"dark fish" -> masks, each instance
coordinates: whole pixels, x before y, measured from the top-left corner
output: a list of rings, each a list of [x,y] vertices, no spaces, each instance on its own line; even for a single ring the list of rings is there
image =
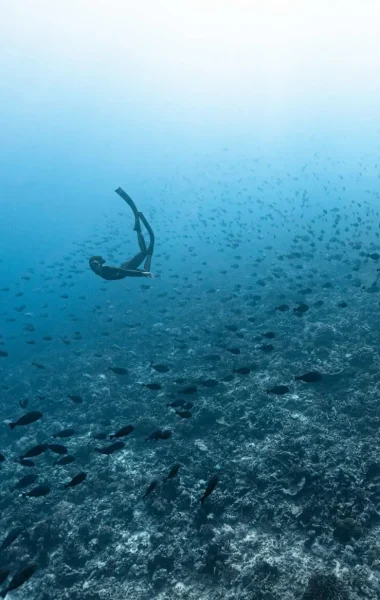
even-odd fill
[[[34,488],[28,492],[24,493],[23,496],[32,497],[39,497],[44,496],[50,493],[51,490],[49,486],[45,485],[41,485]]]
[[[309,308],[307,304],[301,303],[299,306],[293,309],[293,313],[298,315],[302,315],[303,314],[309,310]]]
[[[51,336],[47,335],[48,336],[44,336],[43,339],[45,341],[52,341],[53,338]]]
[[[60,431],[52,435],[54,436],[51,437],[58,438],[66,438],[70,437],[75,434],[75,430],[71,428],[69,428]]]
[[[216,387],[219,383],[217,380],[213,379],[208,379],[200,382],[202,386],[210,388],[212,388]]]
[[[169,430],[159,430],[152,432],[150,435],[145,438],[145,441],[152,440],[164,439],[165,440],[170,438],[171,436],[171,431]]]
[[[9,592],[18,588],[24,584],[24,583],[30,579],[36,570],[38,568],[36,564],[31,564],[17,571],[11,580],[7,588],[1,592],[1,596],[4,598]]]
[[[184,410],[188,410],[192,408],[193,407],[193,403],[188,401],[189,402],[185,402],[182,406],[182,407]]]
[[[170,369],[167,365],[161,364],[155,364],[157,365],[152,365],[152,368],[155,370],[160,373],[166,373],[170,371]]]
[[[149,384],[143,384],[145,387],[151,390],[156,391],[160,390],[163,387],[160,384],[156,383],[151,383]]]
[[[186,404],[185,400],[181,399],[178,399],[173,401],[170,403],[166,405],[173,408],[184,406],[184,404]]]
[[[81,483],[86,479],[87,475],[85,472],[80,472],[72,478],[70,482],[66,483],[63,487],[65,488],[72,487],[79,485]]]
[[[110,439],[122,437],[126,436],[133,432],[134,428],[132,425],[128,425],[123,427],[114,434],[109,435]]]
[[[223,382],[229,382],[233,381],[234,377],[234,375],[232,374],[230,374],[224,377],[223,378]]]
[[[343,301],[339,302],[337,306],[340,308],[346,308],[348,306],[347,302]]]
[[[309,383],[320,381],[323,377],[322,374],[316,371],[311,371],[299,376],[295,376],[295,380],[297,381],[301,381]]]
[[[100,448],[95,448],[95,449],[98,453],[106,455],[110,455],[117,451],[122,449],[125,445],[125,443],[121,441],[118,441],[110,445]]]
[[[234,369],[233,370],[234,372],[242,375],[246,375],[250,373],[251,371],[249,367],[242,367]]]
[[[17,527],[15,528],[9,532],[3,541],[0,546],[0,551],[2,551],[8,548],[19,536],[23,531],[22,527]]]
[[[28,474],[21,478],[15,485],[11,490],[22,489],[34,483],[38,478],[39,477],[35,474]]]
[[[174,380],[174,383],[180,385],[184,384],[186,381],[187,380],[183,378],[179,378]]]
[[[28,459],[25,459],[21,458],[17,461],[23,466],[28,467],[34,467],[35,465],[36,464],[32,461]]]
[[[192,417],[192,413],[188,410],[184,410],[182,411],[176,410],[176,414],[182,418],[183,418],[187,419]]]
[[[318,308],[320,308],[324,303],[324,301],[322,300],[317,300],[313,305],[313,307]]]
[[[32,411],[28,413],[27,413],[21,417],[15,422],[13,422],[9,423],[9,428],[13,429],[17,426],[24,426],[32,423],[37,421],[43,417],[42,413],[38,411]]]
[[[202,356],[203,361],[204,360],[211,361],[217,361],[221,360],[221,356],[218,354],[211,354]]]
[[[94,439],[101,441],[101,440],[105,440],[107,438],[107,434],[103,432],[98,432],[100,433],[95,433],[93,436]]]
[[[9,575],[11,571],[10,570],[5,568],[6,569],[0,569],[0,585],[4,583],[4,582],[7,578]]]
[[[77,404],[81,404],[83,401],[82,397],[79,395],[71,395],[69,394],[68,396],[73,402]]]
[[[66,455],[61,458],[53,463],[54,465],[63,466],[70,464],[75,461],[75,458],[71,455]]]
[[[205,500],[214,490],[218,482],[218,479],[216,475],[213,475],[210,479],[208,483],[205,491],[200,501],[203,504]]]
[[[43,363],[32,362],[32,365],[39,369],[45,369],[45,365],[41,364]]]
[[[378,253],[373,253],[371,254],[367,254],[367,257],[372,259],[373,260],[379,260],[380,258],[380,254]]]
[[[271,344],[264,344],[260,346],[260,350],[263,352],[268,354],[274,350],[274,346]]]
[[[5,460],[5,458],[3,454],[1,452],[0,455],[0,462],[6,461]]]
[[[128,370],[124,368],[120,367],[110,367],[109,366],[108,371],[112,371],[114,374],[119,375],[126,375],[128,372]]]
[[[4,358],[9,356],[8,352],[2,349],[0,349],[0,357],[4,357]]]
[[[188,386],[178,391],[178,393],[185,394],[193,394],[197,392],[197,387],[195,386]]]
[[[63,445],[59,444],[49,444],[48,447],[51,451],[57,454],[61,455],[65,455],[68,453],[68,449]]]
[[[281,312],[285,312],[289,310],[291,308],[286,304],[282,304],[280,305],[275,307],[275,310],[277,310]]]
[[[275,333],[271,331],[268,332],[262,333],[261,332],[261,336],[267,338],[267,339],[271,339],[275,338]]]
[[[239,355],[240,353],[240,349],[236,347],[230,347],[232,348],[227,348],[227,351],[234,355]]]
[[[21,399],[19,402],[20,407],[25,409],[26,407],[27,409],[28,403],[28,398],[24,399]]]
[[[149,485],[143,497],[144,498],[146,497],[153,492],[156,487],[158,483],[158,481],[157,480],[153,480]]]
[[[267,392],[268,393],[276,395],[283,395],[289,392],[289,387],[288,387],[284,385],[278,385],[266,390]]]
[[[171,468],[165,480],[174,478],[177,474],[181,465],[179,463],[175,463]]]
[[[20,458],[21,459],[29,458],[38,456],[45,452],[48,448],[48,444],[39,444],[31,448],[23,454]]]

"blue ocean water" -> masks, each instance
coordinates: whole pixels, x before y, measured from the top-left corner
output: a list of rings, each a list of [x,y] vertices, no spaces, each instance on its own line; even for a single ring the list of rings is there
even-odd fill
[[[0,533],[2,590],[23,599],[139,599],[340,600],[379,597],[378,540],[379,515],[378,388],[378,333],[380,242],[379,83],[378,6],[350,3],[213,2],[69,2],[61,7],[40,0],[4,6],[1,26],[0,265]],[[89,258],[99,255],[116,268],[139,251],[132,210],[115,191],[119,186],[128,193],[155,231],[152,276],[106,281],[89,269]]]

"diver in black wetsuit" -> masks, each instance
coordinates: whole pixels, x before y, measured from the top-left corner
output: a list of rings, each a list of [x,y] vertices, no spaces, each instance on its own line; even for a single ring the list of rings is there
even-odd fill
[[[134,229],[137,233],[140,252],[130,259],[121,264],[120,267],[109,266],[105,265],[105,260],[100,256],[94,256],[89,259],[89,264],[92,271],[104,279],[109,280],[119,280],[128,277],[154,277],[150,271],[150,266],[153,253],[155,239],[153,231],[142,213],[138,211],[132,199],[120,188],[115,190],[125,201],[131,208],[134,214],[135,220]],[[149,234],[149,244],[147,248],[141,229],[141,220]],[[144,260],[144,269],[138,268]]]

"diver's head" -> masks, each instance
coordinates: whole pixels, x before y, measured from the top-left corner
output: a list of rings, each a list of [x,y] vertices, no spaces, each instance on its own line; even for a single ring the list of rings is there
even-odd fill
[[[89,259],[89,265],[92,271],[96,273],[97,275],[100,272],[102,267],[105,262],[105,260],[100,256],[94,256]]]

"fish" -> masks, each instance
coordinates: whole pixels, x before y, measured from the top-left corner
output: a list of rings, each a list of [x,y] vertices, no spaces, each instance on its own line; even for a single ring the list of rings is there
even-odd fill
[[[235,355],[239,355],[241,352],[239,348],[235,347],[233,347],[225,349],[232,354]]]
[[[276,334],[274,332],[270,331],[269,332],[261,333],[261,336],[267,338],[267,339],[271,339],[275,338]]]
[[[70,464],[75,461],[75,458],[71,455],[66,455],[59,459],[53,463],[54,465],[63,466]]]
[[[28,497],[41,497],[46,495],[50,493],[51,489],[49,486],[45,485],[41,485],[34,488],[28,492],[22,494],[23,496]]]
[[[172,435],[170,430],[157,430],[148,435],[145,439],[145,441],[152,440],[165,439],[163,440],[169,439]]]
[[[271,344],[263,344],[260,346],[260,350],[265,353],[267,354],[273,351],[274,350],[274,346]]]
[[[114,434],[109,435],[110,439],[112,439],[126,436],[128,435],[134,431],[134,427],[132,425],[128,425],[123,427]]]
[[[87,473],[83,472],[80,472],[71,479],[70,482],[67,483],[62,487],[66,488],[70,487],[74,487],[78,485],[84,481],[87,477]]]
[[[54,453],[62,455],[66,455],[68,453],[68,449],[63,445],[59,444],[49,444],[48,446],[49,450],[50,450]]]
[[[28,459],[26,459],[20,458],[17,462],[23,466],[30,467],[34,467],[35,465],[36,464],[32,461]]]
[[[305,313],[309,310],[309,308],[307,304],[301,303],[300,305],[293,309],[293,313],[299,316]]]
[[[112,444],[109,445],[101,448],[95,448],[95,451],[101,454],[106,455],[110,455],[117,451],[122,449],[125,445],[125,443],[121,441],[117,441]]]
[[[79,395],[74,395],[68,394],[68,396],[75,404],[79,404],[83,403],[83,398]]]
[[[378,253],[370,253],[372,254],[367,254],[367,257],[372,259],[376,261],[380,259],[380,254]]]
[[[6,536],[0,546],[0,551],[2,551],[6,549],[20,536],[23,531],[23,527],[16,527],[10,531]]]
[[[178,416],[182,418],[187,419],[192,417],[192,413],[188,410],[185,410],[181,411],[177,410],[175,411]]]
[[[45,452],[48,448],[48,445],[43,443],[44,444],[39,444],[31,448],[27,451],[21,456],[20,455],[20,460],[24,460],[24,459],[38,456]]]
[[[27,413],[19,418],[16,422],[9,422],[9,427],[13,430],[15,427],[20,426],[25,426],[30,424],[39,420],[43,417],[43,413],[42,413],[38,411],[32,411],[28,413]]]
[[[38,479],[38,475],[36,474],[30,474],[23,476],[15,485],[12,489],[12,491],[13,491],[17,489],[22,489],[25,487],[27,487],[32,484]]]
[[[321,380],[323,377],[321,373],[317,371],[311,371],[299,376],[295,376],[295,381],[301,381],[309,383],[317,382]]]
[[[276,386],[275,386],[266,390],[268,392],[266,393],[277,395],[283,395],[289,392],[290,391],[288,386],[282,385],[278,385]]]
[[[44,364],[36,362],[32,362],[32,365],[39,369],[44,369],[46,368]]]
[[[244,366],[242,367],[233,369],[233,372],[243,375],[246,375],[250,373],[251,371],[252,370],[248,367]]]
[[[21,399],[19,402],[20,407],[24,409],[27,408],[28,404],[28,398],[24,399]]]
[[[116,367],[108,367],[108,371],[112,371],[114,374],[122,376],[122,375],[126,375],[128,372],[128,370],[124,368],[115,366]]]
[[[193,385],[189,386],[188,386],[178,391],[178,393],[185,394],[190,395],[188,394],[193,394],[197,392],[197,387]]]
[[[217,386],[219,383],[217,380],[213,379],[207,379],[200,382],[202,386],[209,388],[213,388]]]
[[[222,378],[223,382],[229,382],[233,381],[234,377],[234,375],[233,374],[229,374]]]
[[[165,479],[165,480],[172,479],[176,476],[180,468],[180,463],[175,463],[171,468],[168,474]]]
[[[156,391],[161,390],[162,386],[158,383],[150,383],[148,384],[143,384],[144,386],[145,387],[151,390]]]
[[[168,407],[170,407],[174,408],[184,406],[186,403],[187,402],[183,399],[179,399],[172,401],[173,402],[167,404]]]
[[[203,504],[206,499],[214,490],[218,482],[218,479],[216,475],[213,475],[208,482],[206,489],[203,495],[200,500],[201,504]]]
[[[166,373],[170,371],[170,367],[164,364],[154,364],[156,365],[152,365],[152,368],[158,372],[161,373]]]
[[[143,499],[147,497],[148,495],[152,493],[157,486],[158,482],[157,480],[153,480],[149,485],[146,491],[143,496]]]
[[[0,585],[2,585],[8,577],[11,571],[9,570],[11,569],[3,568],[1,569],[0,570]]]
[[[100,432],[93,434],[93,438],[100,441],[103,440],[107,439],[107,434],[104,432]]]
[[[4,598],[9,592],[14,590],[20,587],[29,580],[38,568],[36,564],[30,564],[22,568],[17,571],[11,580],[7,588],[2,591],[0,595]]]
[[[281,304],[281,305],[275,307],[275,311],[276,310],[280,312],[286,312],[290,310],[290,309],[289,305],[285,304]]]
[[[72,436],[75,434],[75,430],[71,428],[67,428],[67,429],[62,430],[52,435],[52,437],[57,438],[67,438]]]
[[[1,462],[5,461],[5,457],[1,452],[0,454],[0,462]]]
[[[0,357],[5,358],[9,356],[8,352],[6,350],[0,349]]]

